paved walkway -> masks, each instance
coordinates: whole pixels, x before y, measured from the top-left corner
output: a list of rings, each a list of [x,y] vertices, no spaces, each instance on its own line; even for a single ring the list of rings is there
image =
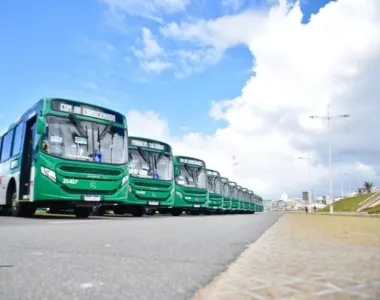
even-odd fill
[[[255,243],[249,246],[238,259],[208,285],[196,293],[193,300],[288,299],[380,299],[380,218],[362,218],[343,216],[329,216],[314,214],[286,214]]]

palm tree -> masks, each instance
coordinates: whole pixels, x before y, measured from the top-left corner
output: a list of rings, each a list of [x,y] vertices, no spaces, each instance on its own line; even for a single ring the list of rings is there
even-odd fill
[[[366,181],[365,181],[363,185],[363,188],[366,193],[370,193],[372,190],[374,186],[372,182]]]

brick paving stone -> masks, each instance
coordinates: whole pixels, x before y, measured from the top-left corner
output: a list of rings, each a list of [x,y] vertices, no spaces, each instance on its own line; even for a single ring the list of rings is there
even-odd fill
[[[343,216],[328,216],[317,214],[286,214],[253,244],[248,246],[238,259],[208,285],[197,292],[192,299],[196,300],[285,299],[380,299],[380,218],[362,218]]]

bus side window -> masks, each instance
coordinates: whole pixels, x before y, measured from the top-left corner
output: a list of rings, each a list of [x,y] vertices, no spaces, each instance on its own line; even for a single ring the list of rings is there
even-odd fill
[[[12,157],[16,155],[20,154],[21,150],[22,140],[23,142],[23,136],[25,124],[26,123],[22,122],[16,127],[14,139],[13,144],[12,155],[11,155]]]
[[[11,152],[14,129],[11,130],[3,136],[3,142],[2,149],[1,158],[0,162],[3,162],[9,159],[11,154]]]

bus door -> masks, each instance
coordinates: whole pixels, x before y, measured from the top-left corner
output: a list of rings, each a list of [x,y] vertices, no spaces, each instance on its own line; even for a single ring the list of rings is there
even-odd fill
[[[22,160],[20,176],[20,188],[19,199],[22,200],[24,196],[30,196],[30,181],[35,179],[33,177],[31,180],[31,172],[33,157],[33,152],[34,140],[36,137],[35,133],[36,127],[36,121],[37,117],[35,116],[26,122],[25,134],[23,151],[22,156]]]

